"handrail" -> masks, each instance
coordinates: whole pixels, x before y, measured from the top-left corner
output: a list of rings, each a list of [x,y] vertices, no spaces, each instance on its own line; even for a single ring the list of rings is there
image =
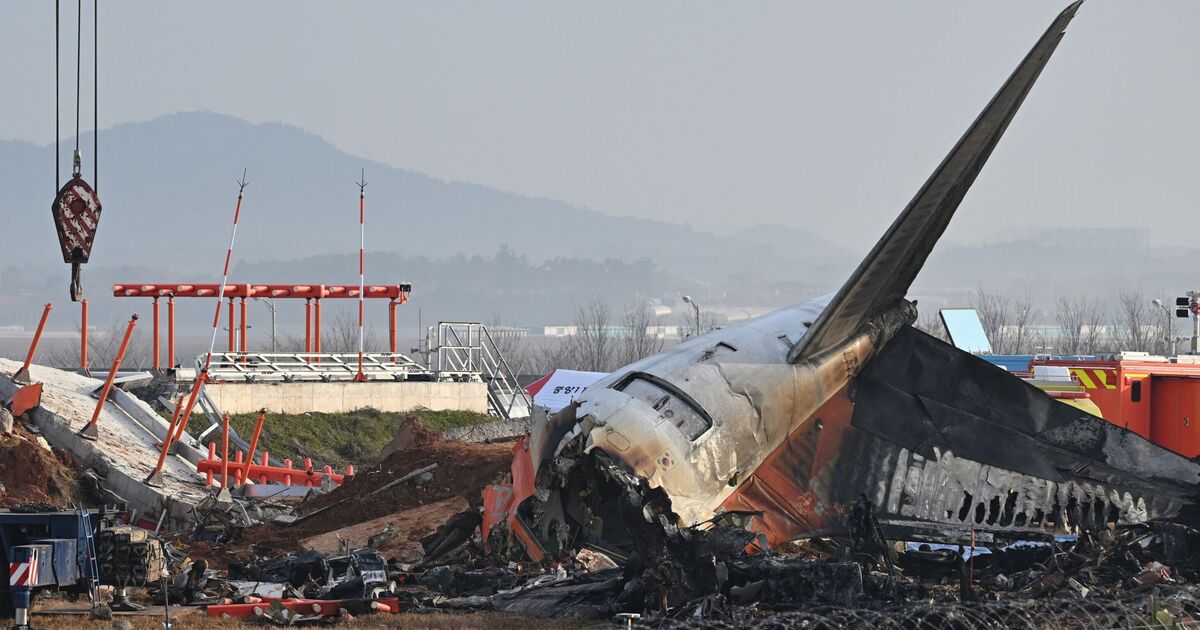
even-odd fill
[[[322,380],[327,381],[352,379],[358,372],[358,353],[322,353],[304,352],[282,353],[242,352],[213,353],[208,375],[215,382],[243,380],[250,382],[265,381]],[[432,372],[409,357],[399,353],[364,353],[362,369],[365,375],[376,380],[404,380],[416,376],[432,376]],[[200,355],[197,361],[203,361],[206,355]]]
[[[527,413],[533,404],[530,397],[519,385],[506,359],[485,325],[473,322],[440,322],[438,326],[436,356],[436,369],[439,374],[476,374],[488,384],[488,397],[489,409],[493,414],[511,420],[518,412]]]

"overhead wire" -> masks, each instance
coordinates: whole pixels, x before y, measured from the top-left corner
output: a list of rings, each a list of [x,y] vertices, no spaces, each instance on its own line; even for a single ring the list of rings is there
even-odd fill
[[[55,0],[55,119],[55,163],[54,167],[55,177],[55,191],[61,189],[60,174],[60,71],[60,8],[61,0]]]
[[[82,0],[77,0],[77,43],[76,76],[76,106],[75,129],[75,140],[74,163],[73,171],[75,176],[78,177],[80,169],[80,122],[81,100],[81,61],[82,39]]]
[[[98,26],[98,0],[93,1],[93,36],[94,40],[93,55],[93,138],[93,190],[98,193],[98,164],[99,160],[98,143],[99,130],[98,121],[98,41],[99,37]]]

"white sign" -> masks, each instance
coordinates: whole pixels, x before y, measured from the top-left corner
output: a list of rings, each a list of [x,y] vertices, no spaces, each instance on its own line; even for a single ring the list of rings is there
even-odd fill
[[[532,395],[534,404],[546,408],[552,413],[556,412],[567,406],[572,400],[577,399],[588,386],[609,375],[605,373],[557,369],[525,388]]]

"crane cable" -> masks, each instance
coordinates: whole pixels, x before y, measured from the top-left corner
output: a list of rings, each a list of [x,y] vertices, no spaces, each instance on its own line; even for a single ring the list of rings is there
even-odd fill
[[[61,0],[55,0],[55,163],[54,167],[55,177],[55,191],[61,190],[60,171],[60,67],[60,8]]]
[[[82,177],[81,127],[82,121],[82,34],[84,26],[83,0],[77,0],[76,7],[75,140],[72,163],[72,177],[66,186],[72,188],[68,192],[61,182],[61,0],[55,0],[55,86],[54,90],[55,102],[55,183],[57,192],[53,210],[65,261],[71,264],[71,300],[78,301],[82,298],[81,265],[87,262],[101,211],[101,205],[97,194],[98,182],[98,137],[99,133],[98,110],[98,4],[98,0],[93,1],[93,180],[97,184],[89,185]],[[78,204],[81,196],[85,198],[83,209],[71,208],[72,204]]]
[[[98,0],[94,0],[93,5],[93,118],[93,190],[98,193],[98,163],[99,159],[98,144],[99,129],[98,122],[98,41],[99,37],[98,24]]]
[[[77,44],[76,67],[76,87],[75,146],[73,156],[73,177],[79,178],[81,169],[80,136],[81,87],[81,65],[82,37],[82,0],[77,0]]]
[[[55,184],[56,190],[61,189],[60,168],[61,118],[60,75],[61,0],[56,0],[55,5]],[[75,123],[75,143],[73,157],[73,177],[81,176],[81,153],[80,149],[81,115],[82,30],[83,26],[82,0],[77,0],[76,102]],[[98,47],[98,0],[94,0],[93,7],[93,189],[98,190]]]

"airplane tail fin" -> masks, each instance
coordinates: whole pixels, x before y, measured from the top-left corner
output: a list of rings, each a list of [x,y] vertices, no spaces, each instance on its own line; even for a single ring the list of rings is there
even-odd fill
[[[905,208],[812,326],[789,353],[789,361],[795,363],[824,352],[849,338],[865,322],[898,304],[904,297],[959,205],[1059,43],[1083,0],[1077,0],[1061,12],[966,132]]]

